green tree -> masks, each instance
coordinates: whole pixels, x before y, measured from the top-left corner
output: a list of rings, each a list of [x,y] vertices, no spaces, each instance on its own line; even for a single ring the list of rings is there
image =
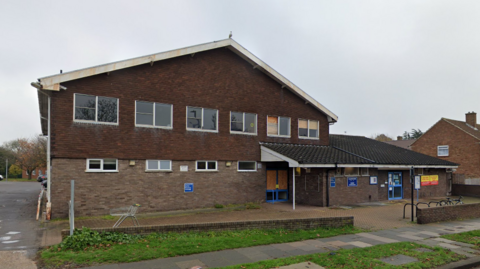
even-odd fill
[[[423,132],[419,129],[412,129],[411,135],[412,139],[418,139],[422,134],[423,136]]]
[[[403,140],[410,140],[411,138],[411,136],[409,132],[405,131],[403,134]]]
[[[383,142],[392,141],[393,139],[389,136],[385,134],[376,134],[371,137],[372,138],[375,140]]]
[[[22,173],[22,169],[18,166],[14,164],[10,166],[9,171],[9,175],[11,175],[13,177],[21,177]]]

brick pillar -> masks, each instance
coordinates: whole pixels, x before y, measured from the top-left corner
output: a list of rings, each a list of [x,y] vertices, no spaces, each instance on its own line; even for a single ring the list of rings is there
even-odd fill
[[[466,113],[466,123],[473,127],[476,127],[477,121],[476,113],[472,111],[473,112],[470,112]]]

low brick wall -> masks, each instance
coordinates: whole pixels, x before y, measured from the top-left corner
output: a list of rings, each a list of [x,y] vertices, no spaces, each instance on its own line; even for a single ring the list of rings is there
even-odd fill
[[[480,185],[469,185],[457,184],[453,184],[452,187],[452,195],[457,196],[459,195],[473,197],[480,197]]]
[[[232,230],[255,229],[274,229],[283,228],[292,230],[299,229],[309,229],[321,227],[341,227],[354,224],[354,219],[353,215],[348,217],[313,218],[303,219],[266,220],[252,221],[226,222],[209,223],[189,224],[166,225],[152,226],[124,227],[114,228],[92,228],[92,230],[100,232],[117,232],[129,234],[148,234],[156,232],[177,232],[200,231],[217,231]],[[62,230],[62,239],[69,235],[69,230]]]
[[[417,213],[417,224],[425,224],[443,221],[450,221],[459,219],[480,218],[480,203],[475,204],[460,205],[450,206],[435,207],[425,208],[418,208]]]

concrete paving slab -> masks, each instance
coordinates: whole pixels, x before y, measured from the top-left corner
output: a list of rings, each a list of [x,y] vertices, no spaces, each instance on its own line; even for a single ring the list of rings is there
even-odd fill
[[[287,251],[296,249],[298,248],[294,247],[290,244],[272,244],[274,245],[270,245],[273,247],[283,251]]]
[[[17,269],[36,269],[37,267],[35,263],[31,260],[28,258],[27,251],[21,250],[16,250],[12,251],[0,251],[0,259],[1,263],[0,267],[2,268]]]
[[[411,240],[421,240],[425,238],[417,236],[416,236],[405,234],[398,234],[399,237],[403,237]]]
[[[418,259],[409,256],[403,255],[396,255],[394,256],[386,257],[378,260],[393,265],[401,265],[410,263],[418,261]]]
[[[300,241],[301,242],[295,242],[287,243],[287,245],[297,248],[302,246],[306,246],[307,244]]]
[[[246,256],[234,250],[228,250],[224,251],[220,251],[219,253],[223,259],[230,261],[234,264],[239,264],[246,263],[250,262],[250,259]]]
[[[265,254],[271,257],[272,258],[279,258],[292,256],[287,253],[289,252],[282,251],[277,249],[273,249],[271,250],[267,250],[261,251]]]
[[[373,246],[370,244],[358,241],[352,241],[354,242],[349,242],[349,244],[362,248]]]
[[[376,235],[374,234],[363,233],[359,233],[358,235],[364,237],[372,239],[385,243],[394,243],[399,242],[399,241],[385,237]]]
[[[324,267],[322,267],[314,263],[308,262],[302,262],[304,263],[294,264],[292,265],[279,267],[279,269],[324,269]]]
[[[188,269],[197,266],[199,266],[203,268],[206,268],[206,265],[204,263],[197,259],[193,260],[178,262],[176,263],[179,268],[182,269]]]
[[[419,233],[424,234],[429,236],[432,237],[438,237],[441,235],[435,232],[425,231],[423,231]]]
[[[349,244],[338,240],[334,241],[326,242],[329,244],[336,247],[341,247],[346,245],[350,245]]]
[[[305,255],[310,254],[306,251],[301,249],[292,249],[294,250],[290,250],[286,251],[288,254],[292,256]],[[316,248],[313,250],[317,250]]]
[[[433,240],[445,243],[456,243],[456,241],[451,240],[444,238],[437,238],[433,239]]]
[[[438,246],[448,249],[452,250],[455,249],[459,249],[462,247],[451,244],[445,243],[439,243]]]

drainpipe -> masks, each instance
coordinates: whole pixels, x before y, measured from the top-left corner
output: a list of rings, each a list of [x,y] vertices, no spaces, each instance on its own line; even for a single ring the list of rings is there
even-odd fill
[[[326,174],[326,181],[327,185],[326,192],[326,206],[328,207],[330,206],[329,199],[330,198],[329,195],[330,182],[329,181],[329,172],[332,171],[336,171],[337,167],[337,163],[335,163],[335,169],[327,169]]]
[[[292,174],[293,178],[292,176],[293,180],[293,210],[295,210],[295,169],[293,166],[292,171],[293,172]]]

